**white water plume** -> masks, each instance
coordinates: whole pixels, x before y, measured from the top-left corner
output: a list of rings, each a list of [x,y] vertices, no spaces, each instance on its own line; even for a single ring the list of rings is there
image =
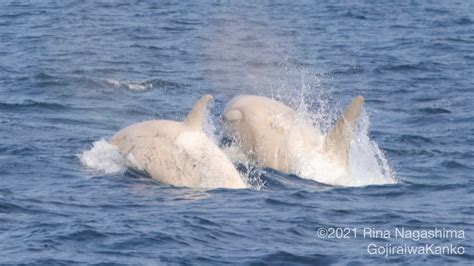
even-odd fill
[[[208,42],[204,44],[204,52],[208,58],[205,65],[209,79],[215,87],[231,97],[240,94],[254,94],[269,97],[283,102],[296,110],[298,119],[308,120],[323,133],[328,132],[334,124],[340,112],[331,102],[335,102],[339,104],[341,100],[331,101],[331,87],[322,86],[321,78],[327,81],[331,78],[314,72],[299,61],[291,58],[290,49],[278,44],[287,43],[271,31],[270,27],[263,24],[254,23],[245,16],[225,17],[224,23],[218,24],[211,37],[207,38]],[[375,142],[368,138],[369,119],[365,112],[360,117],[358,126],[355,130],[350,147],[348,171],[335,172],[333,167],[319,151],[298,156],[293,172],[303,177],[324,183],[345,186],[362,186],[374,184],[388,184],[396,182],[393,174],[383,153]],[[237,149],[230,147],[226,149],[228,156],[245,164],[252,163]]]
[[[124,173],[127,168],[123,157],[120,152],[116,147],[109,143],[105,140],[102,139],[94,142],[92,147],[88,150],[83,151],[82,154],[79,155],[81,163],[85,166],[94,170],[109,174]]]

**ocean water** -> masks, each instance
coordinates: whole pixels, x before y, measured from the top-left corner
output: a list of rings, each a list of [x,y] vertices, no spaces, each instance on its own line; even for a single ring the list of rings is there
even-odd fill
[[[472,264],[474,257],[474,110],[474,1],[407,1],[394,3],[371,1],[196,1],[139,1],[0,1],[0,264],[64,265],[83,264],[161,265],[166,264],[414,264]],[[353,140],[350,159],[352,176],[346,177],[347,186],[328,186],[309,178],[236,163],[241,172],[252,180],[250,188],[242,190],[203,190],[172,187],[127,171],[120,156],[105,142],[118,130],[133,123],[153,119],[183,119],[196,99],[208,92],[215,98],[209,113],[207,131],[220,144],[222,137],[219,119],[226,103],[238,94],[258,94],[284,101],[327,131],[350,100],[357,95],[365,96],[365,110]],[[433,245],[423,254],[396,253],[394,249],[426,246]],[[436,247],[455,247],[456,255],[450,248],[436,254]],[[397,236],[398,230],[405,230],[412,235]],[[441,233],[431,236],[427,234],[436,230]]]

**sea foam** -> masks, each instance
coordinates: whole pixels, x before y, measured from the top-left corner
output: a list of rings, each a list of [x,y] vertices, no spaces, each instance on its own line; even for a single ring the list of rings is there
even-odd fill
[[[91,169],[102,172],[106,174],[112,174],[123,173],[126,171],[127,167],[124,159],[117,148],[106,141],[106,140],[102,139],[94,142],[92,147],[88,150],[83,151],[82,154],[79,155],[81,163],[85,166]]]

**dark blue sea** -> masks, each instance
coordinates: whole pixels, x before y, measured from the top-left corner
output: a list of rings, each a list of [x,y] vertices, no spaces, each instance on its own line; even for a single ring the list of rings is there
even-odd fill
[[[147,265],[242,264],[246,265],[409,264],[473,264],[474,257],[474,1],[216,1],[4,1],[0,3],[0,264],[43,265]],[[207,190],[172,187],[124,169],[123,164],[109,149],[106,142],[115,132],[131,124],[150,119],[182,120],[196,100],[206,92],[214,96],[208,119],[208,132],[218,144],[222,144],[220,117],[227,102],[238,94],[256,94],[278,99],[296,108],[300,106],[326,130],[355,95],[365,96],[365,110],[353,143],[350,160],[355,174],[346,186],[328,186],[311,179],[235,162],[240,171],[255,181],[248,189],[236,190],[225,189]]]

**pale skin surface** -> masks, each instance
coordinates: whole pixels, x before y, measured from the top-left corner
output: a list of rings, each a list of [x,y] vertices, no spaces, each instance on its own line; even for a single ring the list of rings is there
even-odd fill
[[[345,112],[337,121],[335,125],[327,135],[323,136],[320,131],[309,122],[303,119],[297,119],[295,111],[284,104],[269,98],[251,95],[241,95],[232,99],[226,106],[222,120],[227,132],[238,141],[243,151],[260,166],[273,168],[283,172],[290,173],[293,168],[293,163],[297,157],[310,152],[318,151],[323,157],[343,171],[347,171],[349,147],[353,128],[361,111],[364,100],[361,96],[356,96]]]
[[[155,120],[138,123],[121,130],[113,136],[110,142],[117,147],[127,160],[128,166],[136,170],[145,172],[150,176],[160,182],[176,186],[211,189],[216,188],[248,188],[232,163],[213,141],[207,137],[202,128],[202,124],[205,117],[205,110],[212,96],[206,94],[196,104],[183,122],[164,120]]]

